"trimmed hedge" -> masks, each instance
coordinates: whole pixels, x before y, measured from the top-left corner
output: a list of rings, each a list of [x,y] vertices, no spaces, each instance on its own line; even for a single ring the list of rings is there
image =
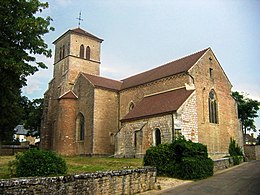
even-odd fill
[[[152,147],[147,150],[144,159],[144,166],[156,166],[158,175],[165,175],[170,177],[174,177],[182,179],[202,179],[213,175],[213,166],[214,168],[213,162],[209,157],[208,159],[207,147],[200,143],[193,143],[191,140],[187,141],[184,137],[180,137],[171,144],[162,144],[155,147]]]
[[[19,153],[16,155],[16,159],[9,164],[9,167],[12,175],[13,174],[19,177],[40,176],[53,176],[65,174],[67,173],[67,166],[65,160],[64,160],[54,152],[42,150],[35,149],[31,149],[23,153]]]

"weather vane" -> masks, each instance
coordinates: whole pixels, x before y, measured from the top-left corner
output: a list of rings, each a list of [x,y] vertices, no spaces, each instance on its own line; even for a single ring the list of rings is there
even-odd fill
[[[81,18],[81,11],[79,12],[79,16],[80,17],[76,18],[79,22],[78,21],[78,26],[80,29],[80,22],[84,20]]]

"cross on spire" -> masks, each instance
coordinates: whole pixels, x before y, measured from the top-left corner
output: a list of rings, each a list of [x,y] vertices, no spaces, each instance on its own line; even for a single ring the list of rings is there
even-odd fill
[[[81,18],[81,10],[79,13],[79,17],[75,19],[79,20],[78,21],[78,26],[80,29],[80,22],[84,20]]]

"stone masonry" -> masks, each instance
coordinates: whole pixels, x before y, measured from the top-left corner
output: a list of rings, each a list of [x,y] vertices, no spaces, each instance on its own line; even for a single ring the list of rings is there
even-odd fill
[[[100,56],[101,44],[103,40],[79,28],[77,28],[66,32],[54,41],[55,47],[55,55],[53,79],[49,82],[49,87],[44,96],[44,111],[41,129],[41,148],[53,150],[63,155],[108,156],[114,155],[118,157],[142,157],[148,148],[157,144],[173,142],[177,136],[182,135],[187,139],[207,145],[209,155],[215,159],[227,155],[230,138],[234,138],[243,148],[242,132],[238,117],[236,101],[231,96],[232,85],[211,49],[211,47],[155,68],[119,81],[114,80],[100,76]],[[212,98],[212,92],[214,96],[214,105]]]

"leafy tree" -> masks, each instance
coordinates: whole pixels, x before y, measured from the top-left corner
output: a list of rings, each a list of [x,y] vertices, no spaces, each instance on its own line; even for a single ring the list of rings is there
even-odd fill
[[[256,128],[254,119],[258,117],[257,113],[260,108],[260,102],[256,101],[258,100],[253,100],[238,92],[232,92],[232,95],[233,97],[236,101],[238,105],[238,116],[241,121],[244,135],[249,131],[252,130],[256,132]]]
[[[28,97],[23,96],[22,100],[23,112],[23,117],[21,123],[22,124],[24,124],[25,128],[30,130],[29,133],[32,136],[39,136],[41,123],[41,119],[43,111],[43,103],[44,99],[43,98],[35,99],[31,101],[27,98]]]
[[[42,3],[38,0],[6,0],[0,2],[0,72],[0,87],[1,91],[0,96],[0,144],[4,141],[10,141],[12,138],[14,128],[21,119],[22,112],[21,99],[21,88],[26,85],[26,77],[33,74],[41,68],[48,68],[43,62],[37,61],[35,56],[36,54],[43,55],[47,57],[51,57],[51,51],[43,39],[43,36],[50,31],[54,30],[54,28],[50,26],[51,18],[49,17],[44,18],[37,15],[43,10],[48,7],[48,3]]]

